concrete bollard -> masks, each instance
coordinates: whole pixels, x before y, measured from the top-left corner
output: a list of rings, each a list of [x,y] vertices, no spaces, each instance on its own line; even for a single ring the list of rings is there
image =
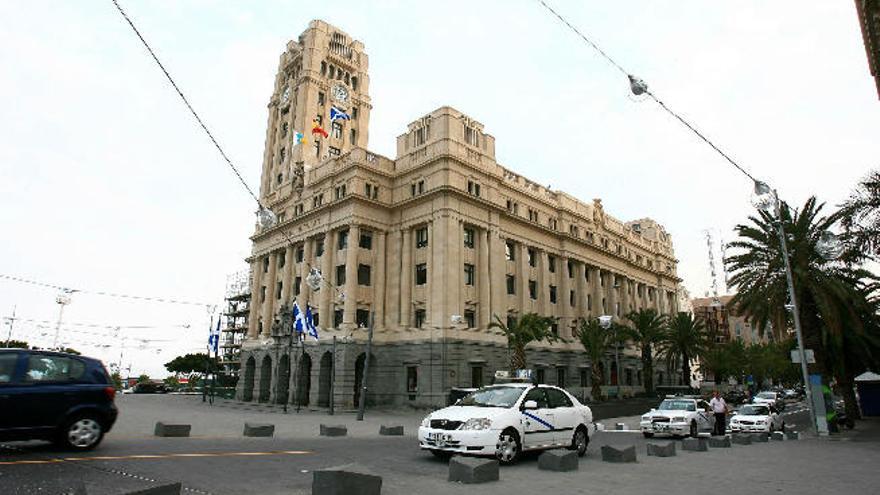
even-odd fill
[[[380,435],[389,436],[404,436],[404,426],[400,425],[389,426],[385,425],[381,425],[379,433]]]
[[[579,464],[576,451],[556,449],[543,452],[538,458],[538,469],[561,472],[578,470]]]
[[[615,428],[618,431],[622,431],[626,429],[626,427],[625,423],[616,423]]]
[[[739,445],[752,445],[752,436],[747,434],[740,434],[736,433],[732,435],[732,443]]]
[[[704,452],[708,450],[707,443],[706,439],[702,438],[684,438],[682,441],[682,449],[688,451],[700,452]]]
[[[755,433],[757,434],[752,434],[752,440],[753,442],[762,443],[766,443],[769,441],[768,436],[767,434],[761,433]]]
[[[785,439],[785,434],[782,432],[778,431],[771,433],[771,439],[775,441],[784,441]]]
[[[154,433],[155,436],[164,437],[190,437],[191,425],[187,424],[174,424],[159,422],[157,422],[155,426]]]
[[[647,443],[647,455],[650,456],[665,457],[669,457],[676,456],[676,445],[674,442],[670,442],[664,445],[651,443]]]
[[[621,447],[616,447],[608,445],[601,446],[602,460],[606,462],[624,463],[629,462],[637,462],[635,446]]]
[[[714,448],[731,448],[731,438],[728,436],[724,436],[722,437],[710,437],[708,441],[709,447]]]
[[[274,434],[274,424],[266,424],[248,423],[246,422],[244,426],[243,436],[250,437],[272,437]]]
[[[330,425],[320,424],[320,436],[336,437],[343,436],[347,436],[347,427],[344,425]]]
[[[483,483],[500,480],[499,463],[496,459],[475,458],[455,456],[450,459],[449,468],[448,481],[469,484]]]
[[[123,495],[179,495],[182,489],[182,483],[174,483],[172,484],[162,485],[132,492],[127,492]]]
[[[321,470],[313,471],[312,495],[381,495],[382,478],[373,474],[363,467],[357,464],[349,464]]]
[[[787,431],[785,432],[786,440],[799,440],[800,438],[800,433],[796,431]]]

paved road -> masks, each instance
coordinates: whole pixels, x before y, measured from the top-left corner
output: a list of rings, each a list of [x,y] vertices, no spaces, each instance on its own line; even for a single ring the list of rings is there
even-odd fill
[[[83,454],[61,454],[45,444],[30,443],[0,448],[0,486],[3,494],[64,493],[64,489],[82,482],[91,494],[117,494],[163,482],[182,481],[190,493],[233,494],[309,494],[312,470],[356,462],[384,477],[383,494],[483,493],[492,494],[564,490],[568,493],[644,493],[650,489],[686,493],[723,489],[725,493],[797,492],[801,494],[829,492],[874,493],[879,479],[875,470],[880,444],[810,440],[743,446],[700,453],[681,452],[676,458],[645,458],[645,441],[639,433],[607,432],[596,434],[578,473],[548,473],[537,470],[536,455],[529,455],[518,465],[502,469],[502,481],[477,488],[446,483],[447,465],[418,450],[410,428],[406,437],[379,437],[376,433],[378,423],[387,420],[407,425],[418,422],[422,414],[373,414],[365,423],[357,423],[351,415],[336,416],[332,422],[350,425],[351,437],[318,438],[316,425],[329,419],[323,414],[284,415],[217,407],[209,408],[191,399],[141,397],[120,401],[124,417],[98,450]],[[148,434],[154,421],[145,421],[151,414],[163,417],[188,417],[196,411],[202,422],[194,426],[193,438],[155,438]],[[640,457],[637,465],[617,465],[600,462],[598,451],[601,444],[636,445]],[[279,426],[276,438],[241,438],[241,422],[255,417]],[[804,413],[791,414],[793,423]]]

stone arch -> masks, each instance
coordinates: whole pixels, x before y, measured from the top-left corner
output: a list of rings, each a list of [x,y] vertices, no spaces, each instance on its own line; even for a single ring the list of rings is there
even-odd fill
[[[290,376],[291,371],[290,358],[288,354],[283,354],[279,361],[279,368],[277,381],[276,396],[275,402],[282,405],[288,401]]]
[[[320,360],[319,376],[318,407],[329,407],[332,371],[334,359],[331,351],[325,351]]]
[[[354,401],[354,407],[358,407],[360,398],[360,394],[363,386],[363,371],[366,353],[361,353],[357,358],[355,364],[355,375],[353,395]],[[377,386],[376,378],[377,376],[377,362],[375,354],[371,354],[368,373],[368,381],[367,385],[369,390],[375,391]],[[368,394],[366,403],[369,405],[374,405],[373,397],[375,397],[375,394]]]
[[[260,380],[259,399],[258,397],[259,402],[268,402],[270,397],[270,391],[272,368],[272,358],[267,354],[262,360],[260,370]]]
[[[245,365],[243,378],[244,380],[244,384],[242,398],[243,401],[253,401],[253,394],[255,375],[255,368],[256,366],[254,357],[250,356],[247,360]]]
[[[309,405],[309,400],[311,384],[311,367],[312,369],[311,356],[306,353],[300,357],[300,361],[298,365],[297,376],[297,388],[296,392],[298,405],[305,406]]]

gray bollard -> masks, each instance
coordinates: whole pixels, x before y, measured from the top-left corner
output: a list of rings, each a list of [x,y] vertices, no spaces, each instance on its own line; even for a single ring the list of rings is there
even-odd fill
[[[669,457],[676,456],[676,445],[674,442],[670,442],[664,445],[651,443],[647,443],[647,455],[650,456],[665,457]]]
[[[389,436],[404,436],[404,426],[400,425],[389,426],[385,425],[381,425],[379,433],[380,435]]]
[[[448,481],[453,482],[459,482],[467,484],[474,484],[500,480],[499,463],[496,459],[476,458],[453,456],[449,462],[449,468]]]
[[[191,425],[187,424],[174,424],[161,422],[157,422],[155,426],[154,433],[155,436],[164,437],[189,437],[190,435]]]
[[[143,490],[139,490],[131,492],[127,492],[123,495],[179,495],[182,488],[182,483],[174,483],[172,484],[162,485],[149,488]]]
[[[347,427],[344,425],[330,425],[320,424],[320,436],[336,437],[341,436],[347,436]]]
[[[771,433],[771,436],[772,440],[777,441],[784,441],[785,439],[785,434],[782,432],[778,431]]]
[[[621,447],[616,447],[608,445],[601,446],[602,460],[606,462],[624,463],[627,462],[637,462],[635,446]]]
[[[753,442],[762,443],[766,443],[770,440],[768,440],[768,435],[763,433],[755,433],[757,434],[752,434],[752,440]]]
[[[751,435],[746,434],[742,434],[734,433],[731,438],[733,444],[742,445],[752,445],[752,439]]]
[[[722,437],[710,437],[708,441],[709,447],[714,448],[731,448],[731,438],[728,436],[724,436]]]
[[[557,449],[543,452],[538,458],[538,468],[542,470],[556,471],[560,472],[577,470],[579,466],[577,452],[575,451]]]
[[[274,434],[274,424],[266,424],[248,423],[246,422],[244,426],[243,436],[250,437],[272,437]]]
[[[625,423],[616,423],[616,425],[615,426],[617,431],[622,431],[626,429],[626,427]]]
[[[787,431],[785,432],[786,438],[786,440],[799,440],[800,438],[800,433],[796,431]]]
[[[362,466],[354,463],[321,470],[313,471],[312,495],[381,495],[382,478],[373,474]]]
[[[682,449],[688,451],[700,452],[704,452],[708,450],[706,439],[702,438],[684,438],[682,441]]]

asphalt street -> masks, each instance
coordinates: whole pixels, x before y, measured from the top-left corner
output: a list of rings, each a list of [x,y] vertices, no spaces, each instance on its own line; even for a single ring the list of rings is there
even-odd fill
[[[82,483],[90,494],[118,494],[163,483],[182,481],[187,493],[231,494],[248,493],[275,494],[310,494],[312,471],[355,462],[383,477],[383,494],[438,493],[525,493],[539,490],[572,493],[638,493],[661,488],[685,494],[723,486],[725,493],[761,493],[774,492],[821,493],[825,492],[876,493],[876,463],[880,449],[877,443],[838,442],[810,439],[743,446],[700,453],[682,452],[674,458],[645,457],[645,439],[635,432],[597,432],[577,473],[551,473],[537,470],[537,455],[528,455],[516,466],[502,468],[501,481],[477,487],[446,482],[447,464],[418,449],[412,424],[417,424],[423,413],[372,413],[365,422],[357,423],[352,415],[327,416],[319,413],[281,414],[202,405],[194,398],[137,397],[121,401],[121,423],[95,452],[67,454],[40,442],[5,444],[0,449],[0,486],[3,494],[62,494]],[[202,423],[193,426],[193,438],[157,438],[150,435],[154,421],[146,421],[150,415],[166,418],[176,416],[187,417],[196,412]],[[637,446],[639,463],[620,465],[601,462],[599,448],[604,444]],[[274,438],[245,438],[225,425],[255,419],[275,424],[278,432]],[[351,436],[336,438],[318,437],[317,426],[320,422],[350,425]],[[383,421],[407,425],[406,437],[379,437],[376,429]],[[789,407],[786,423],[796,428],[807,417],[800,406]],[[677,441],[654,438],[652,442]]]

